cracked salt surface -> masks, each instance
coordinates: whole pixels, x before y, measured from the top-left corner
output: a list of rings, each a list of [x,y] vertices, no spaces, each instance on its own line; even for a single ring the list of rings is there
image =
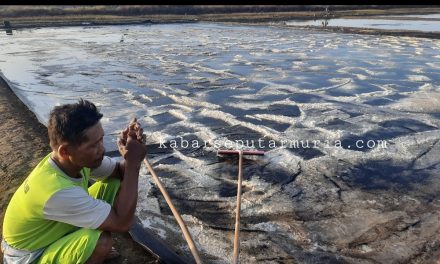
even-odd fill
[[[204,260],[209,263],[229,263],[232,255],[237,169],[238,163],[235,157],[216,157],[216,147],[241,147],[240,140],[254,142],[254,147],[266,150],[264,157],[245,157],[244,166],[240,260],[244,263],[296,262],[301,263],[337,262],[360,263],[387,263],[430,258],[434,249],[422,247],[428,243],[436,243],[440,227],[432,222],[439,216],[434,209],[438,200],[440,164],[440,92],[440,41],[431,39],[311,32],[289,28],[265,26],[233,26],[205,23],[140,26],[75,27],[22,30],[0,40],[0,71],[20,98],[45,124],[50,109],[55,105],[75,102],[81,97],[95,102],[104,114],[105,145],[108,152],[116,151],[116,136],[132,117],[138,117],[151,144],[149,158],[190,230]],[[137,215],[143,224],[178,249],[178,253],[191,257],[178,225],[144,167],[141,172]],[[391,246],[396,242],[392,233],[403,237],[399,247]],[[310,147],[297,148],[291,147],[308,143]],[[407,247],[407,253],[401,255],[401,247]],[[168,149],[159,148],[165,142]],[[381,148],[384,140],[387,148]]]

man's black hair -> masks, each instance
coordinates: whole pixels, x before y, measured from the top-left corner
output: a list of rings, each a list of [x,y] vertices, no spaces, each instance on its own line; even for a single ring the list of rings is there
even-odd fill
[[[50,113],[48,125],[48,133],[51,147],[54,149],[58,147],[62,142],[67,142],[72,145],[77,146],[86,140],[85,135],[85,130],[97,124],[103,115],[98,110],[94,104],[86,100],[80,99],[78,103],[56,106]]]

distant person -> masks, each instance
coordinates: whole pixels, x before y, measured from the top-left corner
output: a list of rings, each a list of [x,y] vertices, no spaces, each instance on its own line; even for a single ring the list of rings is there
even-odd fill
[[[147,151],[142,129],[135,118],[122,133],[118,141],[118,148],[124,159],[119,163],[103,155],[105,151],[103,144],[104,131],[100,122],[102,115],[93,103],[82,99],[77,103],[58,106],[51,111],[48,124],[49,139],[52,150],[34,169],[14,194],[6,210],[3,226],[3,239],[1,247],[4,255],[3,263],[101,263],[113,253],[111,232],[128,232],[133,220],[137,201],[139,169]],[[88,188],[90,177],[98,181]]]

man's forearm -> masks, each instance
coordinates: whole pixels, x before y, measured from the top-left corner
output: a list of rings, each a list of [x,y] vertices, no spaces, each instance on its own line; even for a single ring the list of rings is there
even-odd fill
[[[124,160],[117,162],[116,167],[114,171],[110,177],[123,181],[125,172],[125,160]]]
[[[138,176],[140,168],[140,164],[131,164],[125,162],[123,181],[121,183],[120,189],[116,200],[114,206],[115,211],[121,222],[128,224],[130,224],[133,218],[136,207],[138,195]]]
[[[118,169],[119,174],[119,176],[118,174],[120,180],[123,181],[125,173],[125,160],[123,160],[119,162],[118,167],[119,165],[119,171]]]

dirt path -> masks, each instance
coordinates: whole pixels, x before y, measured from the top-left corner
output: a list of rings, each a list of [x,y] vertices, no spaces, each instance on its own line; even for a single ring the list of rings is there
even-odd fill
[[[0,213],[1,220],[0,231],[2,230],[4,214],[10,199],[15,191],[25,178],[44,156],[51,151],[48,143],[48,139],[46,127],[37,121],[35,116],[17,97],[7,85],[4,80],[0,78],[0,183],[0,204],[1,208]],[[134,263],[156,263],[156,258],[147,252],[132,240],[128,233],[114,235],[115,247],[121,253],[121,257],[105,263],[119,264]],[[1,255],[0,263],[2,263],[3,256]]]

